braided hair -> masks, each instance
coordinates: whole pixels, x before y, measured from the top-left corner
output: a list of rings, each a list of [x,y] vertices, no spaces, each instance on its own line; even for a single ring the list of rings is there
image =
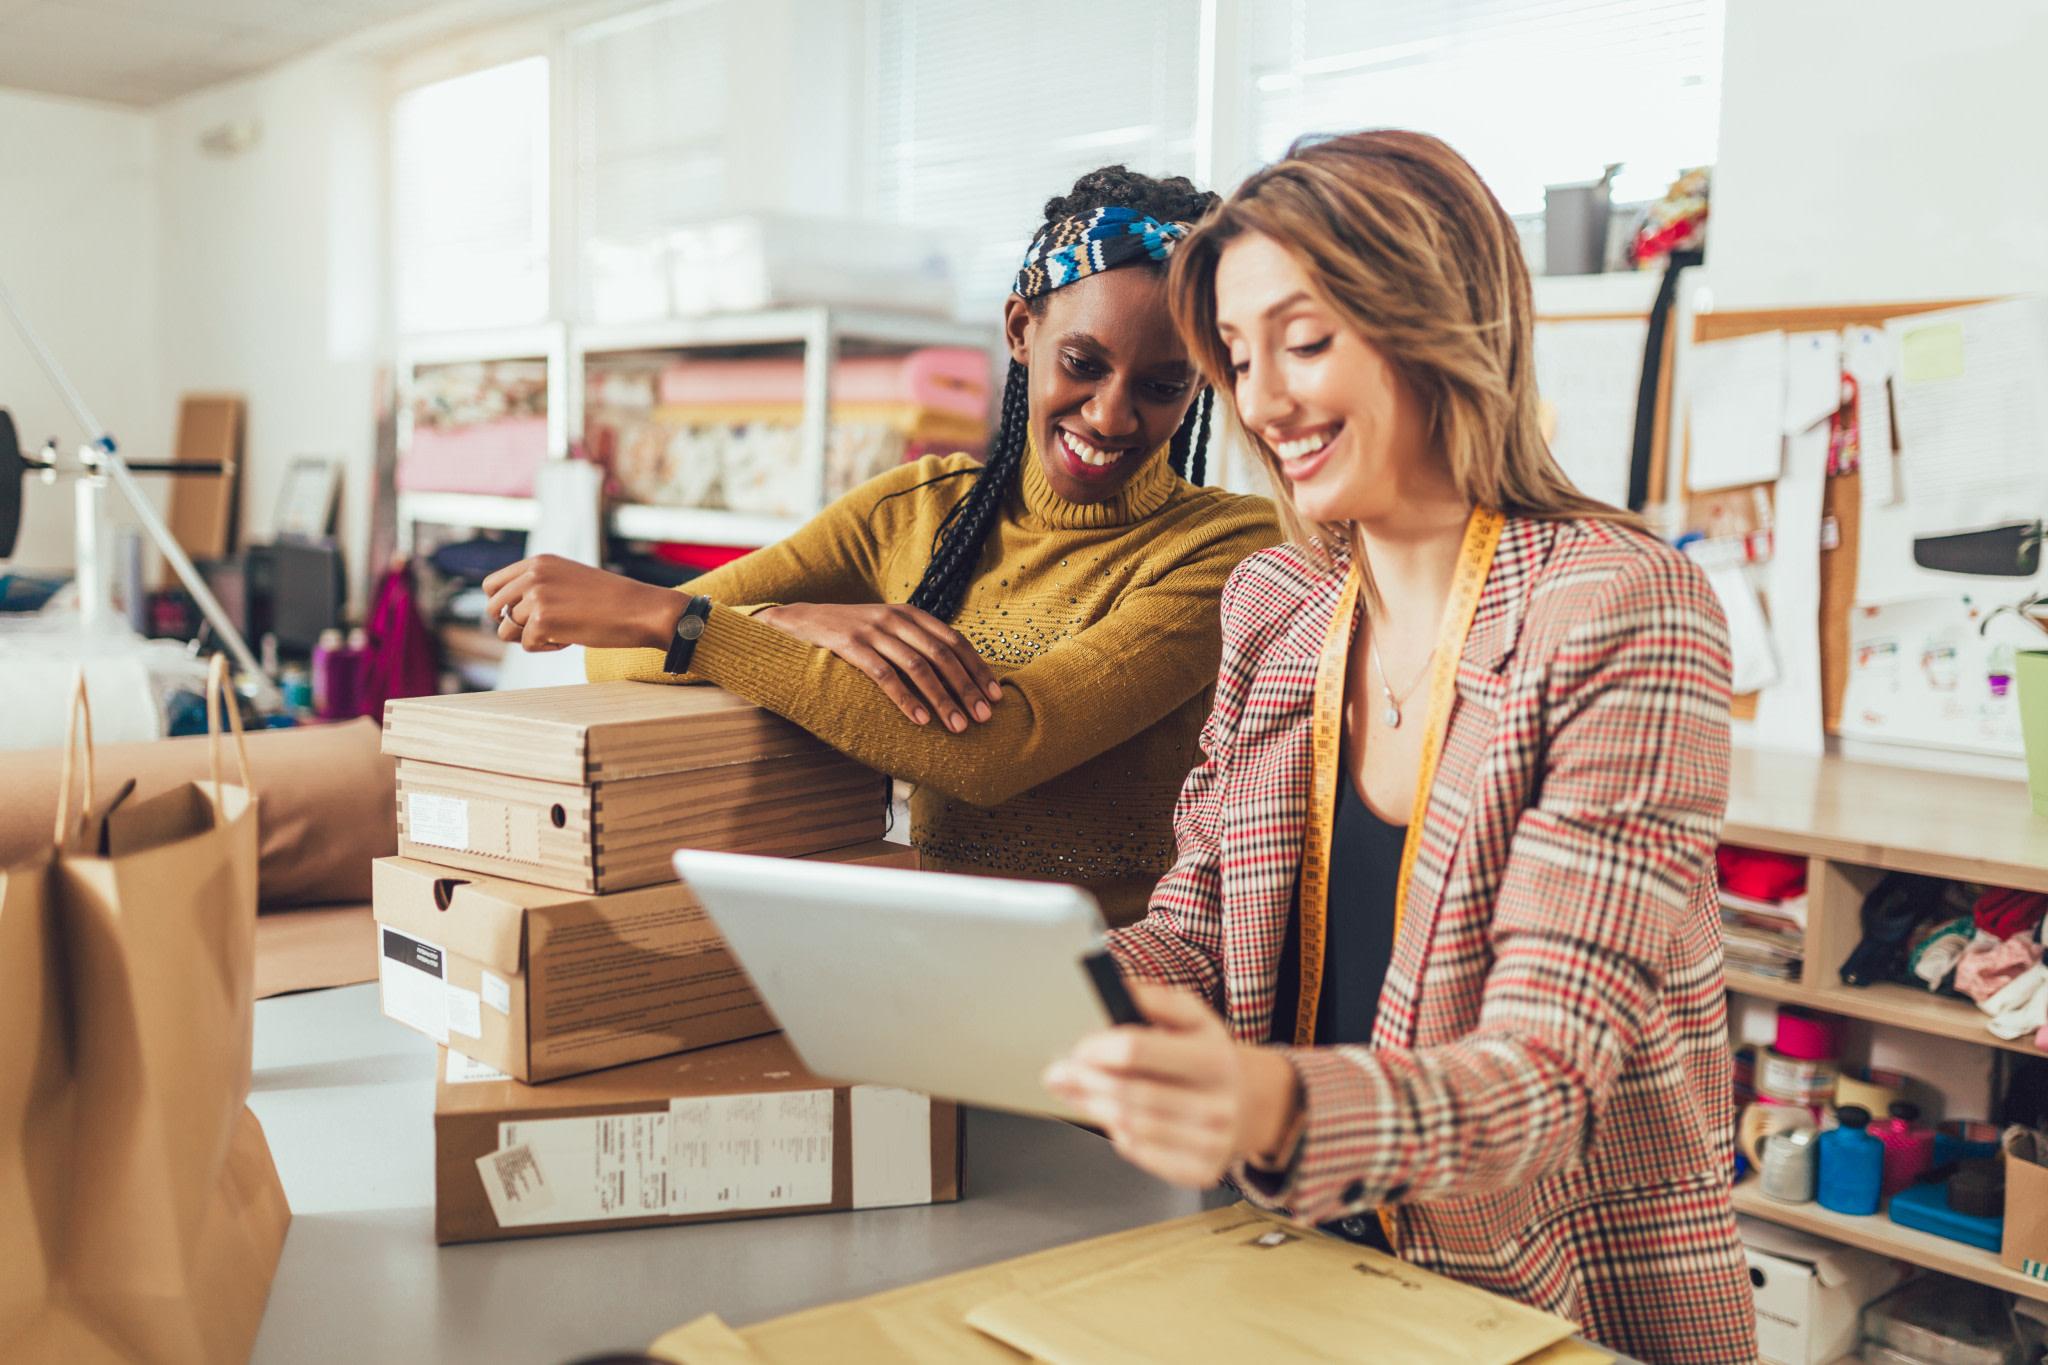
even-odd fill
[[[932,556],[908,603],[948,622],[957,615],[1007,494],[1015,484],[1029,444],[1028,374],[1026,368],[1013,359],[1008,366],[997,424],[985,463],[977,470],[939,477],[972,476],[970,489],[948,509],[934,536]],[[1068,193],[1046,201],[1042,227],[1103,207],[1124,206],[1167,222],[1192,222],[1204,216],[1219,200],[1215,193],[1199,190],[1186,177],[1153,178],[1116,164],[1084,174]],[[1168,461],[1176,474],[1203,483],[1213,394],[1205,387],[1197,396],[1171,442]],[[1042,296],[1028,301],[1032,314],[1042,316],[1046,300]]]

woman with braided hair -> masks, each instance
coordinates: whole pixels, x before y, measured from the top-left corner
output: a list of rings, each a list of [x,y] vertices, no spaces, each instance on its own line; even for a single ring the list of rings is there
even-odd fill
[[[501,636],[535,650],[588,644],[590,678],[712,682],[792,720],[857,760],[913,783],[911,836],[929,868],[1075,881],[1094,890],[1112,924],[1135,918],[1173,855],[1172,803],[1191,767],[1220,656],[1218,595],[1232,568],[1281,534],[1270,502],[1203,486],[1210,397],[1172,323],[1164,266],[1189,227],[1217,201],[1182,178],[1154,179],[1114,165],[1081,177],[1070,193],[1050,200],[1004,310],[1004,334],[1011,358],[988,460],[932,456],[888,472],[839,499],[793,536],[670,591],[544,555],[518,562],[485,581]]]

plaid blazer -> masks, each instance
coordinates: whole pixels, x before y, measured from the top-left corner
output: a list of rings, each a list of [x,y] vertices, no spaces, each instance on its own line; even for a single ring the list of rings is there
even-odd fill
[[[1508,518],[1467,639],[1405,913],[1368,1047],[1288,1048],[1306,1095],[1304,1136],[1289,1170],[1275,1179],[1241,1168],[1232,1177],[1255,1200],[1317,1223],[1386,1205],[1404,1259],[1572,1318],[1599,1342],[1653,1363],[1754,1361],[1754,1306],[1729,1194],[1733,1109],[1714,851],[1726,803],[1730,661],[1723,616],[1702,574],[1674,550],[1613,523]],[[1127,973],[1187,985],[1207,995],[1243,1042],[1269,1040],[1279,953],[1292,915],[1312,770],[1311,717],[1316,659],[1345,575],[1286,545],[1251,556],[1230,577],[1222,602],[1224,653],[1212,712],[1176,812],[1177,862],[1153,894],[1146,918],[1110,937]]]

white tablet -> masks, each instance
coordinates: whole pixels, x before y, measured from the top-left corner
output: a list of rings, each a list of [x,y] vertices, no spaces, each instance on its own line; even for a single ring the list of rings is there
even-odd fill
[[[1067,1112],[1040,1084],[1041,1072],[1084,1035],[1131,1016],[1128,999],[1102,946],[1104,926],[1093,897],[1074,886],[686,850],[673,857],[678,874],[702,902],[808,1068],[829,1079],[905,1087],[956,1101],[1029,1113]]]

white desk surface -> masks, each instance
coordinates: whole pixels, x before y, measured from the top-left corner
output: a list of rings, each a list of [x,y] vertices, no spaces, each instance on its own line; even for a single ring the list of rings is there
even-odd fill
[[[490,1362],[494,1365],[553,1365],[607,1349],[638,1350],[669,1328],[712,1310],[736,1326],[1211,1207],[1229,1199],[1177,1190],[1126,1166],[1100,1138],[1058,1122],[972,1110],[967,1120],[967,1199],[954,1204],[585,1234],[437,1248],[432,1237],[434,1048],[429,1040],[380,1016],[374,984],[263,1000],[256,1007],[252,1106],[264,1125],[294,1216],[253,1357],[257,1365],[317,1365],[321,1362]]]
[[[556,1365],[606,1350],[640,1350],[665,1330],[711,1311],[735,1326],[1230,1203],[1224,1190],[1200,1195],[1171,1187],[1129,1167],[1102,1139],[1062,1123],[981,1111],[967,1113],[966,1199],[954,1204],[561,1236],[438,1248],[432,1239],[434,1045],[380,1015],[374,984],[258,1001],[251,1104],[263,1124],[294,1215],[253,1357],[255,1365],[489,1362],[493,1365]]]

